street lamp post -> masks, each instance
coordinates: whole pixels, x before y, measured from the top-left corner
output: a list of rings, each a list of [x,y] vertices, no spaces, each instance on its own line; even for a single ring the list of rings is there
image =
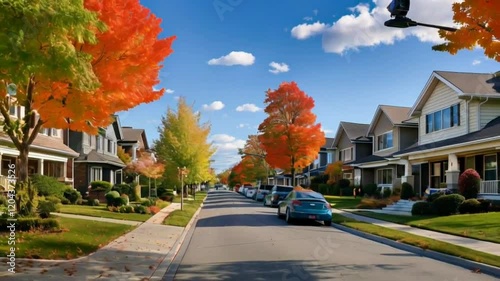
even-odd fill
[[[422,26],[434,28],[451,32],[457,31],[456,28],[437,25],[422,23],[414,21],[407,17],[406,16],[409,10],[410,6],[410,0],[392,0],[392,1],[387,8],[391,14],[391,17],[394,17],[394,19],[390,19],[383,24],[388,27],[403,28],[418,26]]]

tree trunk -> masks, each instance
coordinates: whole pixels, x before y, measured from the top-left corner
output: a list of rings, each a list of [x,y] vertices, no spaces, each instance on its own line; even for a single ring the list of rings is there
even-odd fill
[[[17,160],[16,166],[17,174],[18,178],[16,184],[16,205],[19,216],[34,216],[37,210],[38,202],[37,191],[35,186],[30,183],[28,176],[28,163],[29,145],[23,144],[19,149],[20,154]]]
[[[29,146],[25,145],[21,145],[23,146],[19,149],[19,155],[17,159],[17,163],[16,168],[18,173],[17,177],[19,182],[26,182],[28,179],[28,164]]]

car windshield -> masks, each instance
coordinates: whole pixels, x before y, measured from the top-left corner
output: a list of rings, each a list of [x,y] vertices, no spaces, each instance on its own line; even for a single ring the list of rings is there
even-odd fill
[[[283,186],[277,186],[277,187],[276,191],[279,192],[289,192],[293,190],[293,187]]]
[[[314,192],[296,192],[296,197],[299,198],[305,198],[320,199],[324,199],[322,195],[318,193]]]
[[[273,185],[261,185],[260,188],[262,190],[271,190],[273,187]]]

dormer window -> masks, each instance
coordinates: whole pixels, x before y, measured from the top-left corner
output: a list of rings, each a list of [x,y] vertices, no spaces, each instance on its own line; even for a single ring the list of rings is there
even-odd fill
[[[49,136],[57,137],[58,135],[58,129],[52,128],[42,128],[39,133],[44,135]]]
[[[461,125],[460,124],[460,104],[456,104],[452,106],[426,115],[426,133],[429,133]]]

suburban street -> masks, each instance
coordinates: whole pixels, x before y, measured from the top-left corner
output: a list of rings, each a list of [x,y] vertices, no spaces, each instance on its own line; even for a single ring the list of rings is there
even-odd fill
[[[318,223],[300,223],[296,225],[287,225],[284,220],[278,219],[275,208],[263,207],[261,202],[256,202],[231,191],[215,191],[210,192],[201,211],[191,239],[187,238],[183,247],[175,260],[177,271],[173,280],[384,280],[440,280],[444,281],[475,280],[496,280],[492,277],[472,272],[465,269],[397,249],[352,235],[331,227],[326,227]]]

